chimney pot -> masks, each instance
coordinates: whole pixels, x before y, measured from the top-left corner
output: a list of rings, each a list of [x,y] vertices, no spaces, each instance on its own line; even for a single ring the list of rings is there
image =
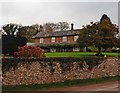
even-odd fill
[[[71,30],[74,30],[74,24],[72,22],[71,26]]]

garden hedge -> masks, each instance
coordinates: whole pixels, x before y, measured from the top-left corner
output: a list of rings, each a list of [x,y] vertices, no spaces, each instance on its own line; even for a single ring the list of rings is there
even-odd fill
[[[53,62],[58,62],[62,65],[60,66],[67,65],[69,66],[71,63],[76,62],[81,62],[81,65],[84,61],[85,62],[89,65],[89,69],[91,69],[95,66],[99,64],[103,61],[104,58],[102,57],[78,57],[80,58],[76,57],[78,58],[74,57],[59,57],[55,58],[57,57],[53,58],[55,57],[51,58],[52,57],[48,58],[28,58],[26,57],[27,58],[23,57],[20,58],[21,57],[18,57],[14,58],[2,58],[2,70],[3,72],[10,69],[12,66],[14,69],[17,68],[18,63],[22,63],[25,64],[26,63],[30,65],[34,62],[39,62],[40,64],[45,63],[49,63],[49,65],[52,65]]]
[[[27,38],[21,36],[9,35],[2,35],[2,54],[12,54],[16,51],[18,50],[18,46],[22,46],[26,45],[27,41]]]

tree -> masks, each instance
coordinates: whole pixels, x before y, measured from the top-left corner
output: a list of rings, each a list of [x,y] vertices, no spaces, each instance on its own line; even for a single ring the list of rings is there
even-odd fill
[[[46,32],[59,31],[61,31],[69,29],[69,24],[67,22],[63,22],[53,23],[47,22],[49,23],[45,23],[43,26]]]
[[[96,36],[95,37],[95,46],[98,47],[99,52],[101,52],[101,47],[105,49],[106,52],[108,48],[113,48],[111,47],[115,46],[115,44],[116,40],[114,40],[118,38],[115,37],[116,33],[118,33],[118,28],[114,23],[113,25],[109,17],[105,14],[104,14],[100,20],[100,23],[98,25],[98,32]]]
[[[66,22],[60,22],[58,23],[57,24],[57,29],[61,31],[69,29],[69,24]]]
[[[44,30],[43,26],[38,24],[35,24],[30,26],[36,31],[36,33],[40,32],[44,32]]]
[[[10,23],[12,24],[7,24],[2,27],[4,31],[5,33],[6,31],[6,35],[4,34],[2,34],[2,53],[5,54],[12,54],[16,51],[17,51],[18,46],[22,46],[26,44],[27,43],[27,39],[26,38],[21,36],[17,36],[17,34],[18,30],[23,26],[15,24]]]
[[[115,36],[117,32],[118,34],[118,27],[116,25],[112,24],[111,20],[110,19],[107,15],[104,14],[100,20],[100,22],[92,23],[89,25],[83,27],[83,29],[81,29],[79,37],[77,42],[81,45],[79,46],[81,46],[87,47],[93,45],[98,48],[98,53],[101,53],[101,48],[104,48],[105,50],[105,51],[109,48],[113,48],[111,47],[115,46],[116,40],[117,38]]]
[[[18,24],[9,23],[11,24],[7,24],[2,27],[5,32],[8,34],[6,35],[14,35],[18,30],[21,26],[22,25],[16,25]]]
[[[38,29],[37,29],[33,26],[24,26],[20,28],[19,27],[17,35],[20,36],[26,37],[28,40],[28,42],[34,42],[32,38],[32,36],[36,34],[37,32],[38,34]]]
[[[82,27],[84,28],[80,29],[80,33],[79,37],[77,41],[78,42],[80,47],[82,48],[86,47],[86,52],[88,47],[93,45],[94,39],[94,35],[96,34],[97,24],[98,23],[92,23],[89,25],[84,26]]]
[[[43,26],[45,32],[52,32],[56,30],[57,29],[57,25],[54,23],[53,23],[48,22],[47,24],[46,22]]]

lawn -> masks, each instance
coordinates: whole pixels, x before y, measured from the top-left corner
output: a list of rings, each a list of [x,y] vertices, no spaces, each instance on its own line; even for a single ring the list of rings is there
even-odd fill
[[[88,56],[95,56],[96,52],[51,52],[49,53],[45,53],[45,56],[48,57],[75,57]],[[107,52],[103,52],[104,55],[109,56],[116,57],[120,56],[120,53],[115,53]]]

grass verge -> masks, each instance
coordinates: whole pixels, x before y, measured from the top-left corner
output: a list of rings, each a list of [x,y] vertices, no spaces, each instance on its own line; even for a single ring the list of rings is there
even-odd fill
[[[45,53],[45,56],[48,57],[76,57],[89,56],[95,56],[96,52],[54,52],[50,53]],[[103,54],[107,56],[116,57],[120,56],[120,53],[115,53],[107,52],[103,52]]]
[[[115,81],[120,80],[120,76],[116,76],[112,77],[107,77],[92,79],[85,79],[71,80],[67,80],[63,82],[52,83],[46,84],[38,84],[26,85],[22,85],[10,86],[12,85],[8,86],[3,86],[3,89],[1,90],[6,91],[28,91],[41,90],[45,90],[53,88],[57,88],[69,86],[81,86],[85,85],[94,84],[106,82]]]

